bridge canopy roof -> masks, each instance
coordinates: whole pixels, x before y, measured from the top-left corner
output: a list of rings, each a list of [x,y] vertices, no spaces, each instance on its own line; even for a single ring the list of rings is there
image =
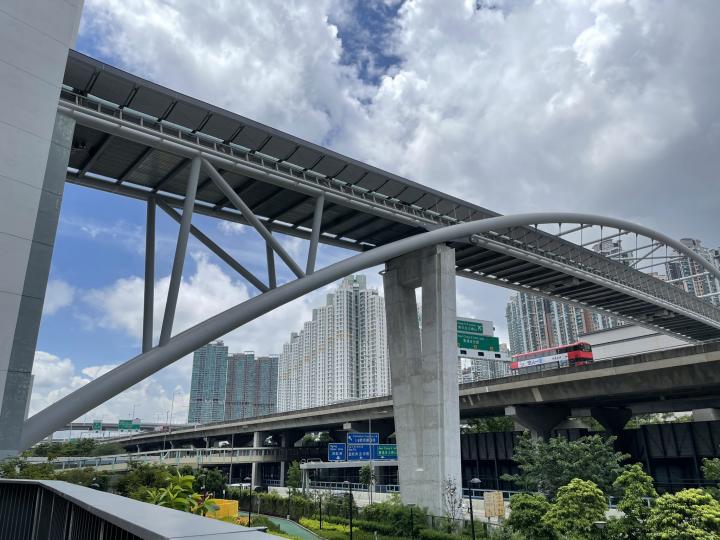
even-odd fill
[[[192,144],[234,163],[218,172],[270,230],[306,238],[310,237],[317,195],[320,191],[326,195],[321,221],[321,242],[361,251],[386,244],[435,228],[499,215],[495,212],[359,161],[242,116],[163,87],[82,54],[69,51],[60,102],[94,115],[126,124],[121,134],[86,122],[77,122],[69,166],[68,181],[141,199],[155,196],[174,206],[182,206],[191,160],[185,155],[123,135],[134,129],[174,138],[182,144]],[[619,262],[533,227],[516,227],[471,241],[453,241],[459,275],[587,307],[697,341],[720,338],[720,311],[706,302]],[[194,211],[243,224],[243,218],[208,176],[201,176]]]
[[[140,113],[147,119],[182,128],[189,133],[202,135],[205,141],[213,141],[332,181],[337,184],[418,210],[422,209],[438,217],[445,216],[455,222],[498,215],[486,209],[333,151],[240,115],[161,86],[74,51],[70,51],[63,82],[66,88],[84,96],[91,96],[109,105]],[[71,167],[81,169],[100,148],[102,152],[92,163],[92,173],[151,189],[157,188],[160,181],[162,191],[184,196],[189,160],[157,150],[148,155],[143,145],[118,138],[106,142],[106,135],[81,126],[77,136],[82,142],[72,155]],[[278,190],[276,186],[225,170],[222,175],[238,191],[253,210],[263,217],[301,227],[310,227],[314,205],[311,196]],[[413,233],[412,228],[391,221],[369,218],[368,214],[332,204],[325,212],[323,232],[334,235],[340,234],[369,245],[380,245]],[[205,182],[198,192],[198,199],[215,206],[232,208],[212,182]]]

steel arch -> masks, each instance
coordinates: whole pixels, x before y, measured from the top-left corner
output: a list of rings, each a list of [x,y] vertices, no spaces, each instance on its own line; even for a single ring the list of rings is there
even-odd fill
[[[720,271],[676,240],[650,229],[624,220],[581,213],[529,213],[501,216],[448,226],[393,242],[359,254],[267,291],[192,327],[171,338],[165,343],[139,355],[89,383],[26,420],[21,441],[22,448],[28,447],[90,410],[205,344],[295,299],[346,276],[431,245],[454,241],[472,242],[473,235],[515,227],[562,222],[592,224],[621,228],[660,239],[696,261],[720,280]],[[705,321],[719,328],[720,322]]]

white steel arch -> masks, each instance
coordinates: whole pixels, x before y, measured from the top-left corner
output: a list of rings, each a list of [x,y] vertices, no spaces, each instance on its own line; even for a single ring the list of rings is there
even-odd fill
[[[478,239],[474,236],[498,230],[531,225],[569,223],[601,225],[634,232],[662,241],[692,259],[720,280],[720,272],[707,261],[679,242],[663,234],[627,221],[601,216],[576,213],[530,213],[495,217],[448,226],[399,240],[359,254],[267,291],[190,328],[176,335],[163,344],[144,352],[29,418],[24,425],[21,446],[27,448],[66,424],[121,392],[207,343],[297,298],[346,276],[431,245],[455,241],[472,242]],[[720,321],[689,312],[688,315],[720,330]],[[618,287],[613,282],[604,284],[609,288]],[[212,167],[205,161],[205,167]]]

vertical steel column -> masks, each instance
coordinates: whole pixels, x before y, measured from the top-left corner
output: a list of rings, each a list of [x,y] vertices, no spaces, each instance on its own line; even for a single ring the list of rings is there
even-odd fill
[[[199,176],[201,161],[200,156],[193,158],[183,207],[183,211],[173,264],[169,288],[161,331],[159,344],[164,345],[169,341],[172,331],[182,273],[186,252]]]
[[[304,276],[303,272],[297,264],[277,240],[273,237],[271,233],[213,166],[208,160],[202,157],[202,162],[204,167],[217,187],[221,190],[227,199],[241,212],[243,216],[256,230],[274,250],[296,276],[300,278]]]
[[[155,197],[150,197],[147,202],[145,250],[144,293],[142,351],[147,352],[152,348],[153,334],[154,298],[154,293],[155,271],[154,267],[155,259],[155,229],[156,207]]]
[[[275,263],[274,252],[270,244],[266,242],[266,253],[268,276],[268,285],[270,289],[276,288],[277,284],[276,276]]]
[[[322,194],[316,198],[312,229],[312,230],[306,268],[306,274],[308,275],[314,272],[318,244],[321,226],[324,203],[324,194]]]

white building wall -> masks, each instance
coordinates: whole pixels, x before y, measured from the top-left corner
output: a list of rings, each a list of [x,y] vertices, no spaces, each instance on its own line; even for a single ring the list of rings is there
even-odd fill
[[[625,325],[611,329],[579,335],[580,339],[588,342],[592,345],[594,361],[650,352],[689,345],[689,343],[674,337],[665,335],[650,329],[633,325]]]

